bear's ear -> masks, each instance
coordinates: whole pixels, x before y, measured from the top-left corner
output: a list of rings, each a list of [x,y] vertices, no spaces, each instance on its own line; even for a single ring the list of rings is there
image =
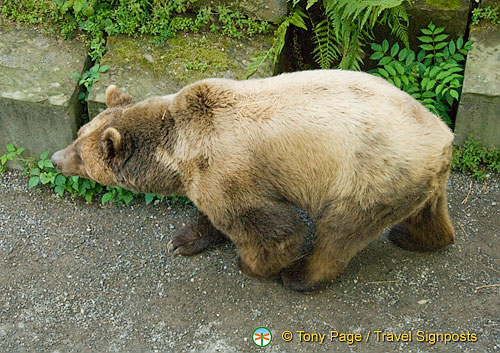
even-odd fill
[[[130,95],[122,93],[115,85],[110,85],[106,90],[106,104],[108,108],[124,105],[126,105],[132,103],[132,98]]]
[[[103,133],[102,138],[102,142],[104,157],[110,159],[114,158],[117,153],[120,149],[122,141],[122,136],[118,130],[111,127],[106,129]]]

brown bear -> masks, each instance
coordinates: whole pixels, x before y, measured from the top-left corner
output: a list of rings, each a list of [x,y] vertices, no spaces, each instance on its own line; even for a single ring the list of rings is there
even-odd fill
[[[131,97],[110,86],[106,92],[107,109],[79,130],[77,141],[52,156],[53,163],[66,175],[76,175],[108,185],[114,185],[145,193],[186,195],[197,207],[200,212],[197,224],[180,231],[167,245],[175,254],[192,255],[227,238],[237,246],[240,270],[247,275],[259,278],[280,276],[285,286],[300,291],[313,291],[321,289],[344,269],[353,256],[389,226],[391,240],[402,248],[419,251],[436,250],[454,242],[453,231],[447,210],[446,183],[449,172],[453,134],[443,122],[409,95],[383,80],[366,73],[337,70],[319,70],[284,74],[270,78],[239,81],[224,79],[207,79],[189,85],[175,94],[153,98],[134,104]],[[308,211],[316,223],[317,240],[311,253],[304,257],[297,254],[307,230],[297,213],[295,207]]]

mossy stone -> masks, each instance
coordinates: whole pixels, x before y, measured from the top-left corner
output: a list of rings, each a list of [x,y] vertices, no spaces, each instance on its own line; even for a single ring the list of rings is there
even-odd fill
[[[459,0],[425,0],[426,4],[437,8],[444,9],[459,9],[461,5]]]
[[[83,43],[75,41],[61,41],[56,38],[42,34],[36,28],[8,25],[0,23],[0,154],[2,154],[7,143],[25,148],[24,156],[39,157],[41,153],[47,151],[51,153],[68,145],[75,137],[81,113],[81,106],[77,99],[79,91],[78,82],[71,74],[76,73],[82,74],[88,66],[88,55]],[[21,168],[20,163],[8,162],[9,167]]]
[[[203,33],[179,33],[174,37],[167,40],[163,46],[156,46],[152,37],[134,38],[122,35],[109,37],[105,54],[101,61],[101,65],[109,65],[111,69],[101,75],[101,80],[94,85],[89,96],[89,113],[92,118],[105,108],[105,90],[108,85],[114,84],[133,96],[136,101],[157,95],[165,95],[174,93],[190,83],[206,78],[215,77],[237,79],[244,79],[247,66],[251,57],[265,50],[269,49],[272,44],[272,36],[268,35],[256,36],[249,39],[233,39],[213,32]],[[265,63],[254,77],[266,77],[273,75],[274,67],[273,63]]]

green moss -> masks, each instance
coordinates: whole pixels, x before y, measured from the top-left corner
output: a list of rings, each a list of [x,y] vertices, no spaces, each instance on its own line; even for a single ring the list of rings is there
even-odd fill
[[[141,71],[146,70],[152,73],[154,79],[163,79],[167,77],[177,82],[169,82],[174,86],[182,87],[189,83],[209,77],[226,77],[229,71],[235,78],[244,79],[246,60],[260,50],[268,48],[271,40],[271,36],[263,36],[256,41],[248,41],[241,39],[233,39],[217,33],[178,33],[175,37],[169,38],[161,48],[153,44],[148,38],[136,39],[124,36],[109,36],[108,41],[108,50],[100,64],[126,68],[134,65],[134,71]]]
[[[427,0],[424,2],[428,5],[435,6],[433,7],[444,9],[456,9],[460,8],[460,0]]]
[[[230,47],[234,44],[229,38],[210,33],[188,35],[179,33],[174,37],[169,39],[162,48],[142,40],[138,40],[126,37],[112,37],[108,38],[111,49],[104,57],[102,64],[109,64],[115,66],[127,66],[134,65],[135,69],[150,71],[157,79],[174,76],[180,85],[208,77],[220,77],[220,73],[226,71],[238,72],[240,68],[228,55]]]

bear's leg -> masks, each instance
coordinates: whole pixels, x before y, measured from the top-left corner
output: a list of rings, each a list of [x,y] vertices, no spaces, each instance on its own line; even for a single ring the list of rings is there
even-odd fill
[[[343,271],[353,256],[359,251],[364,248],[367,244],[380,229],[376,229],[372,226],[359,224],[343,227],[332,223],[329,219],[326,218],[317,222],[317,240],[313,251],[307,256],[301,259],[288,268],[284,269],[281,273],[282,282],[287,288],[302,292],[314,292],[325,288],[331,280]]]
[[[172,240],[167,245],[168,252],[173,252],[173,255],[183,255],[188,256],[197,254],[204,250],[210,246],[218,244],[227,240],[223,233],[222,233],[213,226],[207,217],[199,211],[197,223],[183,228],[177,231]]]
[[[261,279],[271,278],[279,274],[281,270],[294,262],[298,250],[307,233],[307,229],[291,206],[283,203],[278,203],[244,211],[234,222],[228,235],[238,248],[240,269],[245,275]]]
[[[389,239],[398,246],[407,250],[418,251],[432,251],[437,250],[454,243],[454,231],[449,216],[447,203],[446,190],[444,185],[424,206],[421,210],[406,219],[392,228],[389,234]]]

